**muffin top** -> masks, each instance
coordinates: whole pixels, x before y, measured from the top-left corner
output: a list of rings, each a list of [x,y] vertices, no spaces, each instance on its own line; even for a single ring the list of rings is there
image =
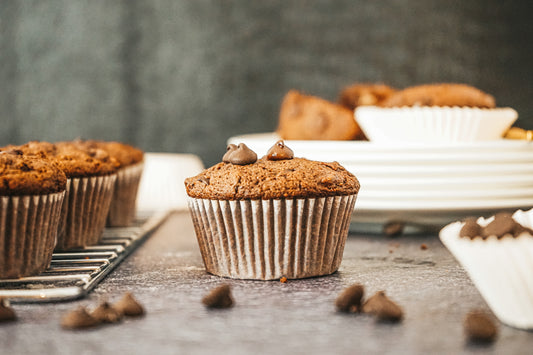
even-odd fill
[[[288,152],[281,140],[269,151],[267,155],[258,160],[252,159],[249,149],[242,143],[237,147],[232,145],[228,146],[228,152],[224,157],[224,161],[215,165],[196,176],[185,179],[185,184],[188,195],[195,198],[219,200],[268,199],[297,198],[311,198],[353,194],[358,192],[360,186],[356,177],[336,162],[327,163],[292,157],[292,151]]]
[[[494,97],[474,87],[465,84],[445,83],[440,84],[430,84],[415,86],[398,91],[388,96],[380,105],[384,107],[421,106],[451,106],[466,107],[493,108],[496,106]]]
[[[85,147],[91,149],[101,149],[108,153],[112,157],[116,159],[118,163],[120,168],[136,164],[142,162],[144,158],[144,152],[139,149],[127,144],[118,142],[110,142],[95,140],[82,140],[78,141],[74,141],[81,147]]]
[[[74,178],[109,175],[115,173],[118,166],[118,162],[102,149],[89,149],[83,150],[70,142],[50,143],[46,142],[33,141],[20,146],[8,146],[0,149],[3,151],[13,149],[20,150],[26,155],[30,155],[48,159],[65,173],[68,178]]]
[[[24,155],[21,150],[8,150],[0,152],[0,194],[4,196],[33,195],[39,195],[60,192],[66,190],[66,183],[67,179],[65,173],[48,160],[33,156]]]

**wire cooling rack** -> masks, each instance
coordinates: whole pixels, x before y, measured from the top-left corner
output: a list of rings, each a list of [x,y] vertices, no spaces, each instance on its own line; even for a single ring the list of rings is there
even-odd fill
[[[101,241],[98,245],[70,251],[54,253],[52,259],[50,267],[40,275],[12,280],[0,280],[0,297],[8,298],[12,302],[39,302],[66,301],[84,297],[107,275],[123,260],[145,240],[149,237],[156,228],[161,225],[171,212],[167,211],[138,217],[133,226],[124,228],[107,228],[104,232]]]

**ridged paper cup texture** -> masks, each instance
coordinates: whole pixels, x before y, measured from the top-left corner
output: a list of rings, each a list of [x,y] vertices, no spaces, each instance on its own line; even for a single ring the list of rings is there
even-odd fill
[[[509,235],[499,239],[494,235],[485,240],[478,238],[472,239],[458,236],[464,222],[455,222],[443,228],[440,233],[440,239],[464,268],[491,309],[501,322],[513,327],[523,329],[533,329],[533,237],[526,232],[515,238]],[[533,228],[533,210],[515,212],[513,218],[519,223],[526,227]],[[488,224],[491,219],[480,218],[478,222],[481,226]]]
[[[67,186],[66,193],[62,209],[56,250],[66,250],[84,247],[94,245],[98,243],[105,227],[106,219],[109,209],[113,193],[116,174],[111,175],[92,177],[75,178],[67,179]]]
[[[106,225],[110,227],[125,227],[129,226],[134,222],[136,215],[136,202],[139,185],[143,170],[144,164],[142,163],[138,163],[133,165],[124,167],[117,172],[117,177],[115,183],[113,195],[110,206]]]
[[[362,106],[355,109],[355,119],[370,141],[387,143],[394,142],[413,142],[436,143],[488,141],[501,139],[504,134],[518,118],[517,112],[511,108],[496,108],[492,109],[463,107],[408,107],[386,108],[371,106]]]
[[[0,279],[9,279],[37,275],[49,268],[55,244],[62,203],[66,192],[61,192],[52,194],[20,196],[7,196],[1,197],[0,210]]]
[[[248,200],[227,201],[189,198],[189,205],[201,253],[207,272],[220,276],[241,279],[274,280],[283,277],[294,279],[311,277],[331,274],[337,270],[341,262],[351,217],[356,199],[356,194],[351,195],[300,199]]]

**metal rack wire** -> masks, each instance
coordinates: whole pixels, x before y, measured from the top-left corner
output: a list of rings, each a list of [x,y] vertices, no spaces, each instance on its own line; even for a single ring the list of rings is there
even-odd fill
[[[0,297],[9,298],[11,302],[41,302],[64,301],[80,298],[86,295],[123,260],[145,240],[149,237],[156,228],[163,223],[171,212],[167,211],[138,218],[133,226],[124,228],[109,228],[105,230],[100,244],[93,246],[71,251],[54,253],[50,267],[43,273],[37,276],[10,280],[0,280]]]

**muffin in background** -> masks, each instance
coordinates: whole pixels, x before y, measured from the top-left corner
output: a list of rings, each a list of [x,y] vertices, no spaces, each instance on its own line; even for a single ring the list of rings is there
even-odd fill
[[[50,264],[55,245],[62,204],[65,194],[67,179],[64,173],[57,167],[49,161],[33,156],[25,156],[21,150],[5,150],[0,153],[0,274],[0,279],[15,278],[38,275],[47,269]]]
[[[357,83],[344,88],[341,92],[340,91],[338,102],[341,105],[353,111],[356,108],[360,106],[379,106],[393,94],[397,91],[388,85],[376,83],[377,84],[369,83]]]
[[[494,97],[476,88],[463,84],[446,84],[431,84],[412,87],[393,93],[378,106],[361,106],[356,108],[355,117],[369,141],[389,143],[393,142],[442,143],[487,141],[500,139],[519,116],[513,108],[496,108]]]
[[[185,180],[191,213],[200,249],[207,272],[231,278],[269,280],[282,278],[295,279],[331,274],[337,270],[341,262],[351,217],[359,187],[358,179],[336,162],[326,163],[293,157],[293,152],[279,140],[261,160],[244,144],[230,145],[222,161],[196,176]]]
[[[21,150],[26,155],[32,155],[42,157],[48,160],[64,172],[67,178],[67,186],[60,219],[56,250],[66,250],[93,245],[98,243],[105,227],[105,223],[112,196],[118,163],[104,151],[100,149],[92,149],[82,150],[71,142],[64,142],[54,143],[33,141],[15,148]]]
[[[109,210],[106,225],[110,227],[124,227],[129,226],[134,222],[136,215],[136,202],[139,185],[144,166],[144,152],[141,150],[125,143],[90,140],[85,141],[75,141],[81,148],[90,148],[101,149],[117,161],[118,165],[117,174],[117,178],[115,183],[113,196]]]
[[[353,111],[342,106],[314,96],[305,95],[295,90],[291,90],[285,96],[282,102],[279,115],[279,121],[277,131],[281,138],[289,140],[345,140],[360,139],[363,137],[362,132],[355,120],[353,116]]]

